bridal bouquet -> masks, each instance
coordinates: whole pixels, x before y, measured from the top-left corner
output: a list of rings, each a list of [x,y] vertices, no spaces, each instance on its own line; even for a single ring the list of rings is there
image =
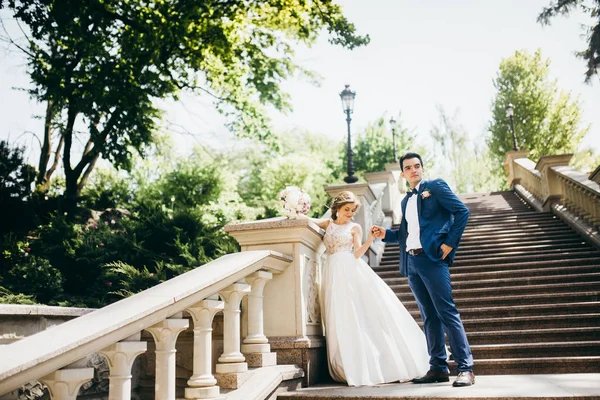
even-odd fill
[[[278,194],[285,214],[289,219],[293,219],[297,218],[299,214],[307,214],[310,208],[311,202],[311,197],[303,190],[295,186],[288,186]]]

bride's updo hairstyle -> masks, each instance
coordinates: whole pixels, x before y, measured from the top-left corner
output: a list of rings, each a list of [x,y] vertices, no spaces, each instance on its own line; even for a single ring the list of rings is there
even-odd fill
[[[340,208],[349,203],[355,204],[357,208],[360,206],[360,203],[356,196],[353,192],[349,191],[343,191],[336,196],[335,196],[330,207],[331,211],[331,215],[333,220],[337,220],[337,213]]]

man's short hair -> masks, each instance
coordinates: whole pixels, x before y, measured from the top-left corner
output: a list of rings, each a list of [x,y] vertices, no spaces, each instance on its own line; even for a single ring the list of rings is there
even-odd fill
[[[421,156],[419,154],[412,152],[407,152],[399,159],[399,163],[402,171],[403,171],[403,161],[407,159],[418,158],[420,162],[422,167],[423,167],[423,164]]]

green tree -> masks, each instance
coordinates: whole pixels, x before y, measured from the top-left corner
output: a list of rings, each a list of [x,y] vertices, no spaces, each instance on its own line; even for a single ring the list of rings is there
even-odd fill
[[[23,148],[13,148],[5,141],[0,141],[0,209],[3,212],[4,216],[0,229],[0,235],[5,233],[18,231],[24,232],[32,226],[35,219],[31,209],[30,203],[35,175],[35,169],[23,161]]]
[[[510,123],[506,115],[506,106],[512,103],[514,107],[514,127],[518,148],[530,150],[530,158],[537,160],[540,156],[573,152],[587,132],[589,128],[582,125],[579,100],[571,98],[570,94],[560,90],[556,81],[551,81],[548,77],[550,61],[543,59],[539,49],[532,55],[525,51],[516,51],[513,56],[502,60],[498,73],[493,82],[497,92],[491,106],[492,116],[488,129],[491,134],[488,142],[495,166],[497,174],[502,174],[502,167],[506,152],[513,148]]]
[[[467,190],[468,180],[464,173],[464,163],[469,154],[465,151],[469,140],[468,135],[465,129],[458,121],[458,116],[456,112],[452,117],[446,113],[441,105],[437,105],[439,117],[439,125],[434,125],[430,132],[435,144],[441,152],[443,161],[445,159],[445,164],[449,164],[452,177],[449,184],[454,187],[459,193],[463,193]]]
[[[47,105],[43,143],[37,182],[45,190],[60,158],[63,165],[66,184],[65,196],[73,206],[100,156],[118,168],[131,169],[131,152],[143,153],[146,146],[152,142],[160,112],[152,100],[176,95],[181,89],[212,96],[219,111],[228,117],[228,127],[238,134],[273,141],[264,107],[269,104],[282,111],[290,109],[289,96],[280,90],[280,82],[300,69],[293,61],[293,42],[312,44],[323,30],[329,31],[331,43],[351,49],[368,43],[369,37],[356,35],[354,26],[342,14],[341,7],[328,0],[299,1],[293,0],[230,1],[138,0],[81,1],[76,0],[0,0],[0,7],[9,7],[15,19],[30,28],[24,45],[17,43],[27,57],[28,71],[34,86],[30,96]],[[74,143],[85,143],[78,162]],[[53,153],[54,161],[49,165]]]
[[[590,82],[592,76],[597,74],[600,63],[600,0],[594,0],[590,1],[582,0],[555,0],[538,15],[538,22],[545,25],[549,25],[552,18],[558,15],[568,15],[575,10],[578,9],[596,19],[596,24],[593,26],[585,27],[585,34],[588,47],[576,54],[585,61],[587,68],[585,82]]]
[[[385,171],[385,165],[394,162],[393,151],[393,140],[391,128],[386,122],[383,116],[367,125],[353,140],[353,162],[355,171],[355,175],[360,176],[364,173],[369,172]],[[402,123],[398,116],[395,129],[397,155],[398,159],[404,152],[413,151],[415,137]],[[343,163],[336,165],[340,169],[335,172],[337,178],[341,178],[347,174],[347,143],[343,142],[340,146],[339,151],[339,158]]]
[[[446,179],[451,187],[458,193],[469,193],[482,191],[499,190],[502,184],[501,180],[492,176],[492,166],[488,146],[483,142],[472,141],[468,133],[459,120],[458,112],[451,116],[446,113],[442,106],[438,104],[439,124],[432,127],[430,134],[434,140],[434,152],[441,155],[434,171],[435,176],[440,176]]]
[[[248,206],[261,208],[265,211],[258,217],[271,217],[282,214],[282,210],[278,197],[279,192],[287,186],[294,185],[302,188],[312,197],[310,215],[320,217],[326,209],[330,199],[323,187],[335,181],[332,166],[338,165],[337,158],[337,144],[323,137],[306,132],[291,131],[282,134],[282,148],[276,151],[263,145],[255,146],[229,155],[230,160],[227,164],[235,169],[238,181],[237,190],[241,198]]]

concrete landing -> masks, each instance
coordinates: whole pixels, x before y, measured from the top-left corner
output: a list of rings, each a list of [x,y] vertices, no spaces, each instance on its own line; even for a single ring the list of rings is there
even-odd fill
[[[587,374],[525,375],[486,375],[476,376],[476,384],[470,387],[456,388],[451,386],[453,376],[448,383],[424,384],[401,383],[393,384],[387,384],[371,387],[350,387],[340,384],[318,385],[293,392],[280,394],[276,399],[303,400],[348,399],[359,399],[363,400],[376,399],[441,399],[445,400],[454,399],[513,399],[517,400],[528,399],[553,399],[600,400],[600,373],[589,373]]]

